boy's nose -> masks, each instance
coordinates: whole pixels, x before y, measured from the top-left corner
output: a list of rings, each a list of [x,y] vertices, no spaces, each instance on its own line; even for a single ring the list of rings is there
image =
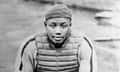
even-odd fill
[[[55,31],[56,35],[61,35],[61,28],[59,27],[57,27]]]

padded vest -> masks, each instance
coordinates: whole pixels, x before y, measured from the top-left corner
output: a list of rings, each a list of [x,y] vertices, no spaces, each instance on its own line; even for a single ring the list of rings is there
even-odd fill
[[[81,40],[82,39],[81,36],[75,36],[69,35],[71,36],[67,39],[62,47],[58,49],[54,48],[51,47],[49,42],[47,38],[47,35],[43,34],[45,35],[37,35],[36,38],[37,53],[36,58],[37,63],[36,66],[36,70],[34,71],[39,72],[79,72],[79,66],[80,66],[78,62],[79,62],[78,55],[81,53],[78,53]]]

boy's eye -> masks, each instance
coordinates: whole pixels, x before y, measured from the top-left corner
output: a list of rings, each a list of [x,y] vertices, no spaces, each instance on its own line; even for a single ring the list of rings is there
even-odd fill
[[[67,23],[63,23],[62,22],[61,27],[67,27],[69,25]]]
[[[52,24],[48,26],[54,27],[57,26]]]
[[[66,24],[64,24],[60,26],[64,27],[67,27],[69,25]]]
[[[56,26],[56,23],[53,23],[49,24],[49,26],[54,27]]]

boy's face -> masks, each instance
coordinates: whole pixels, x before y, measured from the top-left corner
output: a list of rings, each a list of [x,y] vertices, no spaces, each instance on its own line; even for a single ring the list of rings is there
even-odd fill
[[[51,41],[52,39],[52,43],[53,41],[56,45],[58,43],[59,44],[63,42],[66,38],[67,37],[68,37],[69,32],[70,34],[71,20],[67,18],[50,18],[52,19],[48,19],[45,23],[46,23],[46,31],[47,29],[48,36],[50,39]]]

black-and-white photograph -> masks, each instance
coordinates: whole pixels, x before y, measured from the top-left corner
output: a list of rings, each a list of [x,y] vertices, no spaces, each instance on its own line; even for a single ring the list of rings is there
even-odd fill
[[[0,72],[120,72],[120,0],[0,0]]]

